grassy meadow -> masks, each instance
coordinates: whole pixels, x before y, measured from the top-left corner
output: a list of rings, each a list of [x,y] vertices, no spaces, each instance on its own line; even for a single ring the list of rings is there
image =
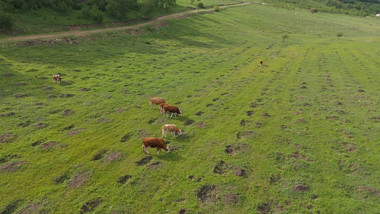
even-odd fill
[[[61,39],[0,44],[0,213],[284,213],[378,213],[380,209],[380,93],[380,19],[327,14],[312,14],[308,11],[283,9],[254,4],[246,6],[224,9],[219,12],[188,16],[141,29]],[[158,154],[150,148],[150,155],[144,154],[141,147],[141,137],[161,137],[161,124],[175,123],[186,132],[182,136],[164,138],[171,148],[172,152]],[[160,114],[158,107],[150,109],[148,98],[155,96],[164,97],[169,104],[176,105],[182,110],[183,116],[168,118]],[[62,84],[53,84],[51,77],[59,73],[63,79]]]

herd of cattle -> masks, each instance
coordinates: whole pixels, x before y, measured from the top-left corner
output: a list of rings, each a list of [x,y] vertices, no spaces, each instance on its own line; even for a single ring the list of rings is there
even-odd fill
[[[167,152],[169,152],[169,147],[165,143],[163,139],[166,135],[167,132],[171,132],[172,136],[179,135],[181,135],[183,132],[174,124],[163,124],[162,127],[162,138],[154,137],[145,137],[142,139],[143,145],[142,144],[143,151],[149,154],[148,147],[155,148],[157,149],[157,153],[158,153],[163,149]],[[163,98],[157,97],[152,97],[154,98],[150,98],[150,106],[152,107],[155,105],[159,105],[160,110],[161,114],[168,116],[168,114],[171,114],[170,117],[175,116],[183,114],[177,106],[175,106],[167,104],[165,100]],[[53,78],[53,83],[61,83],[62,79],[60,75],[53,75],[52,80]]]

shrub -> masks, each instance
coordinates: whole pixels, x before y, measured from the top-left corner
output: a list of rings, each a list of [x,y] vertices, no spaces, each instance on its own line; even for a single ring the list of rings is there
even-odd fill
[[[315,8],[311,8],[310,11],[312,13],[317,13],[318,11],[319,10]]]
[[[343,33],[342,32],[338,32],[336,36],[338,37],[342,37],[343,35]]]
[[[0,10],[0,29],[3,29],[8,30],[12,29],[13,25],[13,23],[12,19],[10,15],[2,12]]]
[[[283,34],[282,37],[282,41],[284,42],[288,37],[288,35],[287,34]]]
[[[220,12],[220,7],[218,6],[214,6],[214,11],[216,12]]]
[[[198,2],[197,8],[200,9],[204,9],[205,8],[202,2],[200,2],[199,4]]]

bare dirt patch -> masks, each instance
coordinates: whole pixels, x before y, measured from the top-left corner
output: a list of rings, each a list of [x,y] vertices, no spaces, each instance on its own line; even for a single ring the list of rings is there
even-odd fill
[[[125,142],[129,140],[132,136],[132,135],[128,133],[124,135],[120,140],[120,142]]]
[[[222,161],[220,161],[214,168],[213,172],[217,174],[223,175],[224,174],[229,170],[229,168],[226,162]]]
[[[254,132],[249,130],[250,131],[239,131],[237,134],[237,138],[239,139],[248,138],[252,136],[253,134],[254,136]]]
[[[27,94],[19,93],[15,93],[14,96],[16,98],[21,98],[29,96]]]
[[[326,119],[338,119],[338,117],[333,115],[331,116],[326,116]]]
[[[62,112],[62,116],[68,116],[74,114],[74,111],[70,109],[66,109]]]
[[[132,178],[132,175],[127,174],[124,176],[119,177],[117,182],[121,184],[125,184],[127,181],[128,180]]]
[[[81,88],[80,91],[86,92],[90,90],[89,88]]]
[[[158,161],[157,161],[155,162],[154,162],[148,165],[147,168],[151,169],[155,169],[159,167],[158,166],[162,163]]]
[[[15,115],[15,112],[6,112],[8,113],[4,113],[0,114],[0,117],[7,117]]]
[[[271,213],[272,208],[271,207],[271,202],[263,202],[259,204],[257,208],[257,211],[261,214]]]
[[[256,112],[252,111],[248,111],[246,112],[247,116],[251,116]]]
[[[346,150],[346,152],[350,152],[349,153],[356,151],[357,149],[355,145],[347,142],[342,142],[342,143]]]
[[[195,121],[191,119],[187,120],[184,122],[185,127],[186,126],[193,124]]]
[[[36,128],[41,129],[45,128],[49,125],[45,123],[38,123],[37,125],[36,123]]]
[[[91,200],[87,202],[83,205],[82,205],[81,209],[81,213],[91,212],[92,211],[98,206],[102,203],[102,199],[103,198],[99,197],[98,198]]]
[[[58,147],[62,148],[68,145],[55,141],[51,141],[46,143],[45,143],[40,146],[41,149],[47,150],[51,149],[55,147]]]
[[[61,94],[60,97],[63,98],[69,98],[75,96],[74,94]]]
[[[224,194],[223,201],[226,204],[237,204],[239,200],[238,196],[239,195],[230,193],[225,195]]]
[[[245,176],[246,174],[246,170],[235,166],[234,165],[233,169],[235,173],[236,176],[241,177]]]
[[[186,209],[182,209],[177,213],[180,214],[186,214],[187,212],[187,210]]]
[[[2,134],[4,135],[0,136],[0,143],[12,143],[17,137],[17,135],[12,133],[5,133],[7,134]]]
[[[28,205],[18,214],[26,214],[39,213],[38,211],[41,206],[40,204],[33,203]]]
[[[217,190],[215,185],[203,185],[199,190],[197,194],[198,199],[203,203],[216,203],[217,199]]]
[[[16,209],[21,205],[22,201],[23,200],[15,200],[11,202],[6,206],[5,207],[1,212],[1,214],[8,214],[15,213]]]
[[[262,116],[267,117],[272,117],[266,112],[265,111],[262,115]]]
[[[57,96],[53,94],[51,95],[49,95],[48,98],[57,98]]]
[[[122,108],[119,109],[115,112],[120,113],[127,111],[125,110],[127,109]]]
[[[13,162],[1,165],[0,167],[0,171],[4,171],[11,172],[15,171],[21,167],[25,162],[23,161],[16,161],[14,162]]]
[[[121,158],[121,153],[117,151],[113,152],[111,152],[104,160],[104,162],[109,163],[110,163]]]
[[[92,157],[93,162],[94,161],[99,160],[103,158],[106,152],[108,152],[108,150],[104,149],[100,151]]]
[[[153,158],[152,156],[147,156],[143,158],[136,162],[135,163],[139,166],[148,164]]]
[[[77,129],[71,130],[67,132],[67,135],[72,136],[77,134],[83,131],[85,129],[83,128],[79,128]]]
[[[104,118],[100,118],[96,121],[100,123],[105,123],[113,121],[111,120],[113,119]]]
[[[309,186],[308,188],[305,184],[299,184],[295,185],[292,189],[294,190],[292,191],[299,192],[304,192],[309,190]]]
[[[70,176],[66,174],[63,174],[63,175],[56,177],[52,178],[52,181],[57,184],[60,184],[64,182],[65,181],[70,179]]]
[[[200,111],[195,114],[196,116],[200,116],[204,114],[204,112],[202,111]]]
[[[200,122],[194,125],[201,128],[205,127],[206,123],[205,125],[205,122]]]
[[[369,186],[358,186],[356,189],[359,191],[367,191],[371,193],[372,195],[376,196],[380,196],[380,192],[373,187]]]
[[[44,91],[53,90],[53,87],[49,86],[44,86],[43,89]]]
[[[30,120],[27,121],[22,123],[19,123],[17,126],[25,128],[26,127],[30,125]]]
[[[69,187],[72,188],[76,188],[82,186],[88,179],[90,175],[90,172],[84,172],[77,174],[69,183]]]

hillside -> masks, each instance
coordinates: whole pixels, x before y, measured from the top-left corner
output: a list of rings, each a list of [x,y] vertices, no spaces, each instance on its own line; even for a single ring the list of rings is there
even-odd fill
[[[380,113],[380,74],[378,70],[380,63],[380,20],[372,17],[356,17],[338,14],[316,13],[312,14],[307,10],[289,10],[268,5],[253,4],[245,6],[223,9],[219,12],[188,15],[135,30],[125,30],[57,39],[0,43],[0,213],[271,213],[375,213],[379,211],[380,179]],[[161,137],[161,124],[176,124],[186,132],[182,136],[164,138],[171,148],[171,153],[156,154],[155,149],[149,149],[151,155],[143,154],[141,138],[146,136]],[[171,118],[161,115],[158,108],[149,108],[149,97],[161,96],[170,104],[177,105],[184,115]],[[51,76],[59,73],[63,79],[61,84],[53,84]]]

